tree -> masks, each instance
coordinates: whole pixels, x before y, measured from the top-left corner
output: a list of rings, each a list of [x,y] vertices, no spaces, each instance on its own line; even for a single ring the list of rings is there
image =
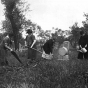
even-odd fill
[[[15,50],[19,48],[19,30],[20,32],[23,26],[24,21],[25,23],[25,16],[23,15],[23,11],[21,7],[23,4],[24,3],[20,0],[2,0],[3,5],[4,3],[5,9],[5,18],[6,18],[4,22],[3,21],[3,25],[4,23],[6,24],[2,26],[5,28],[7,28],[6,31],[9,30],[12,32],[13,32],[15,46]]]
[[[82,21],[83,25],[83,29],[87,34],[88,32],[88,13],[84,14],[84,15],[86,19],[85,21]]]
[[[71,30],[71,35],[72,33],[71,37],[71,41],[72,40],[74,44],[73,43],[74,48],[78,42],[80,34],[79,36],[79,33],[81,29],[81,28],[78,27],[78,23],[76,22],[71,28],[70,26]]]
[[[12,32],[12,27],[10,21],[8,19],[4,19],[6,20],[2,21],[2,28],[3,30],[2,31],[8,32],[6,33]]]

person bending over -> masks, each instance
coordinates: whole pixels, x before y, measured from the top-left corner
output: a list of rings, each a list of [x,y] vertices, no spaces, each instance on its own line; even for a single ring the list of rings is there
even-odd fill
[[[46,41],[44,45],[42,46],[43,50],[43,52],[42,57],[47,59],[47,58],[43,56],[51,55],[52,55],[53,48],[56,38],[55,34],[52,34],[52,38]],[[51,56],[51,57],[52,57],[53,56]]]

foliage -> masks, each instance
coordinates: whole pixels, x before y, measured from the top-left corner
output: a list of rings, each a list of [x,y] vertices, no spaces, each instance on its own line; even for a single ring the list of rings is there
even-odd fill
[[[80,36],[79,33],[82,28],[80,28],[78,27],[78,23],[76,22],[71,28],[70,26],[71,30],[71,35],[72,33],[70,40],[74,43],[73,47],[74,45],[75,47],[78,42]]]
[[[4,31],[8,33],[12,32],[12,27],[10,21],[7,19],[3,21],[2,24],[2,28],[3,30],[1,31]]]
[[[3,29],[5,29],[7,33],[8,32],[12,32],[14,36],[15,49],[19,48],[19,32],[22,31],[23,26],[26,20],[25,16],[24,16],[23,12],[27,10],[23,10],[22,6],[24,6],[24,2],[23,2],[20,0],[2,0],[3,5],[4,3],[5,9],[5,18],[6,18],[4,22],[3,23]]]
[[[0,34],[0,43],[1,43],[4,35],[1,33]]]
[[[69,36],[69,41],[70,39],[71,43],[73,43],[73,46],[76,46],[76,44],[79,39],[80,35],[79,34],[80,30],[86,31],[85,32],[87,35],[88,33],[88,13],[85,13],[84,16],[86,18],[85,21],[82,21],[83,27],[78,27],[78,23],[76,21],[72,27],[70,27],[71,31],[71,36]]]
[[[88,33],[88,13],[84,14],[84,15],[86,19],[85,21],[82,21],[83,25],[83,28],[86,33]]]

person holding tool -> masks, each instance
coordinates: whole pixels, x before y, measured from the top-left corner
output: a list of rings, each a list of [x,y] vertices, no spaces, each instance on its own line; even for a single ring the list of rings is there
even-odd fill
[[[7,59],[7,48],[8,50],[7,46],[11,47],[12,43],[11,39],[12,35],[10,32],[9,34],[6,34],[8,35],[4,37],[0,45],[0,64],[3,65],[9,65]]]
[[[7,60],[8,52],[9,50],[11,54],[22,64],[23,64],[14,50],[11,48],[12,44],[12,39],[13,35],[14,34],[10,33],[8,35],[4,37],[0,45],[0,63],[3,67],[3,65],[9,66],[9,64]]]
[[[35,36],[33,34],[32,29],[28,29],[27,31],[28,35],[26,37],[26,44],[25,44],[28,48],[28,52],[27,59],[30,59],[31,64],[33,61],[34,60],[36,59],[36,51],[34,49],[37,49],[36,48],[35,42],[36,44]],[[31,48],[35,48],[33,49]]]
[[[80,38],[78,43],[79,45],[79,50],[77,51],[79,51],[78,55],[78,59],[88,59],[88,35],[83,32],[85,31],[80,31]]]

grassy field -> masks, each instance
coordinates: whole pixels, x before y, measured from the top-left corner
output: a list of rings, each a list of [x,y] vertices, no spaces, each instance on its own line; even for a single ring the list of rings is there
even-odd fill
[[[8,58],[9,63],[11,67],[6,66],[4,67],[0,67],[0,88],[86,88],[85,85],[85,79],[87,75],[85,74],[88,70],[88,61],[86,60],[78,60],[77,57],[77,53],[76,51],[72,51],[70,54],[70,59],[67,61],[60,61],[56,59],[50,60],[45,60],[41,58],[41,54],[38,53],[37,55],[37,59],[39,59],[35,62],[28,65],[30,66],[26,66],[26,62],[27,64],[28,62],[26,55],[26,53],[25,51],[21,53],[17,53],[24,64],[24,66],[21,66],[19,62],[10,54]]]

